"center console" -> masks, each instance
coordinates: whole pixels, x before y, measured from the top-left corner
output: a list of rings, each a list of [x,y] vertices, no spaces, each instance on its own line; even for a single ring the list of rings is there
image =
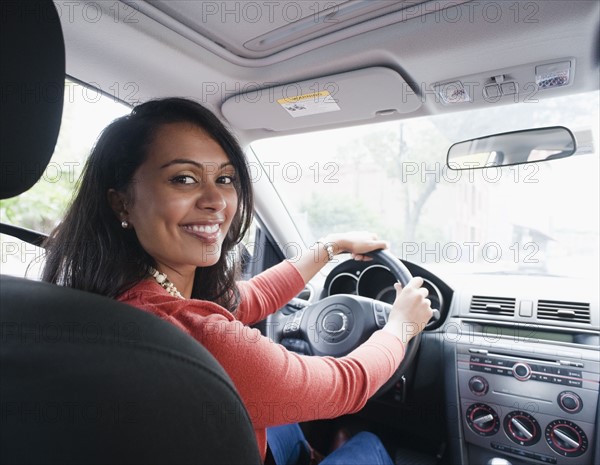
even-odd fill
[[[470,463],[486,463],[490,457],[501,457],[512,463],[547,463],[561,465],[592,465],[595,437],[598,433],[596,422],[598,405],[600,374],[599,351],[589,347],[576,348],[545,342],[495,342],[491,345],[484,337],[474,336],[467,343],[456,344],[458,390],[463,431]]]

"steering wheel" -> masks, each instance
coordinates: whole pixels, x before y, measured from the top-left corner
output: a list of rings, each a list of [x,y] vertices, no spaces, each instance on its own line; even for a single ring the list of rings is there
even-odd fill
[[[369,298],[352,295],[342,294],[330,296],[315,303],[301,308],[277,322],[271,321],[271,328],[275,328],[275,340],[291,350],[311,355],[341,357],[351,352],[368,339],[374,331],[380,329],[386,324],[392,305]],[[405,286],[413,276],[401,261],[386,250],[379,250],[366,254],[388,268],[399,282]],[[421,333],[411,339],[405,350],[404,358],[395,373],[379,390],[377,394],[382,394],[394,385],[409,369],[417,354]]]

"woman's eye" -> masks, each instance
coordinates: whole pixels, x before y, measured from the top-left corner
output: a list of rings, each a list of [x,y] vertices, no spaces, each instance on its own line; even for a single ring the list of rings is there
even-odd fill
[[[180,175],[173,177],[171,180],[172,183],[179,184],[193,184],[197,182],[197,181],[193,176],[187,175]]]
[[[225,184],[231,184],[235,181],[235,177],[234,176],[224,175],[225,176],[220,176],[217,180],[218,183]]]

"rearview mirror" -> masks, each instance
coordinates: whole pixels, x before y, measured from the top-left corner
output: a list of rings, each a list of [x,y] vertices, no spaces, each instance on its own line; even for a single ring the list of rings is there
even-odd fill
[[[575,138],[568,128],[557,126],[553,127],[540,128],[497,134],[455,143],[450,147],[447,157],[447,164],[450,169],[459,170],[506,166],[563,158],[573,155],[576,150]]]

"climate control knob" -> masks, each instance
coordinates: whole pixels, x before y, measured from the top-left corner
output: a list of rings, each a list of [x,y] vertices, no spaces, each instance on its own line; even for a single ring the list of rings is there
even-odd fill
[[[527,412],[521,411],[511,411],[504,419],[504,429],[508,437],[514,442],[522,446],[530,446],[536,444],[539,440],[541,436],[541,429],[539,424],[535,418]]]
[[[546,441],[552,450],[558,454],[565,457],[578,457],[586,452],[588,448],[588,440],[586,434],[579,426],[572,422],[567,420],[555,420],[546,426],[545,435]]]
[[[571,391],[562,391],[558,396],[557,400],[560,408],[564,411],[568,413],[577,413],[582,410],[583,404],[582,399],[575,393]]]
[[[486,379],[480,376],[475,376],[470,379],[468,384],[470,389],[473,394],[481,396],[486,394],[488,391],[489,385]]]
[[[485,404],[479,403],[470,405],[466,412],[466,417],[467,423],[470,429],[477,434],[483,436],[490,436],[498,432],[500,424],[499,417],[493,408]]]

